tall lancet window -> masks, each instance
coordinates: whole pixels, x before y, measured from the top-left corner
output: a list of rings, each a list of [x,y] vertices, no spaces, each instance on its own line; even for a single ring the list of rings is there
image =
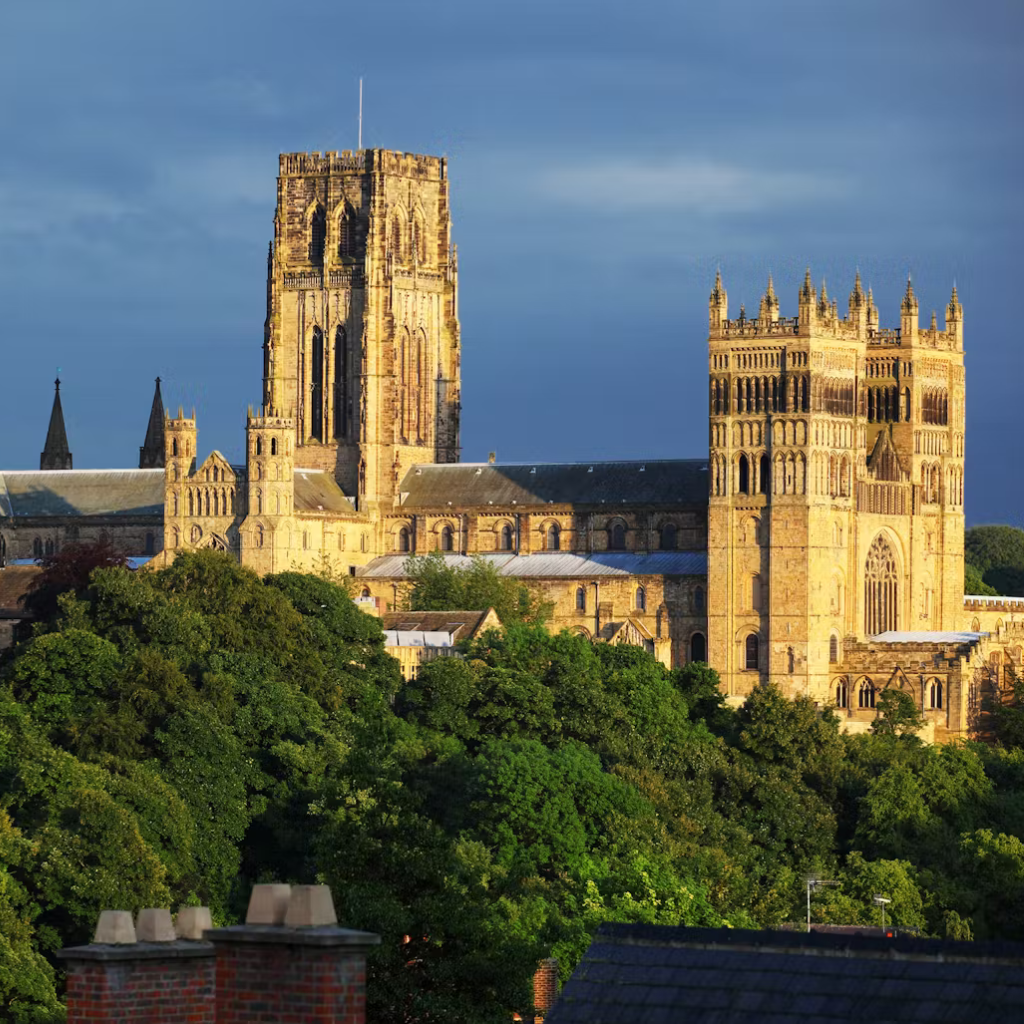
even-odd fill
[[[323,421],[324,385],[324,345],[323,332],[318,326],[313,329],[312,346],[311,389],[311,420],[309,434],[321,442],[324,438]]]
[[[349,358],[346,329],[342,326],[338,326],[335,335],[335,361],[334,365],[335,379],[334,410],[334,437],[346,437],[347,431],[346,409],[347,403],[349,372]]]
[[[869,549],[865,569],[865,634],[871,636],[898,628],[899,617],[898,613],[899,589],[897,560],[889,544],[883,535],[879,533]]]
[[[317,266],[323,266],[324,249],[326,237],[326,215],[324,209],[318,205],[310,217],[309,252],[309,261]]]

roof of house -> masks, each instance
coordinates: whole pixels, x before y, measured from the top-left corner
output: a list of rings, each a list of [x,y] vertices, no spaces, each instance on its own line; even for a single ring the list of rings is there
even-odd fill
[[[534,506],[552,504],[598,505],[657,505],[706,504],[708,492],[707,460],[652,460],[647,461],[613,462],[494,464],[447,464],[414,466],[406,474],[400,486],[400,505],[410,508],[456,506]]]
[[[580,578],[654,575],[704,576],[707,572],[707,551],[658,551],[645,554],[626,552],[603,552],[586,555],[567,552],[542,552],[526,555],[508,553],[486,554],[479,556],[495,565],[501,575],[525,578]],[[393,554],[377,557],[356,571],[359,576],[377,578],[402,578],[406,576],[406,563],[410,556],[406,554]],[[459,554],[443,554],[446,564],[463,569],[472,565],[472,557]]]
[[[0,618],[18,618],[26,615],[23,605],[23,601],[42,571],[41,566],[34,565],[10,565],[0,570]]]
[[[332,473],[319,470],[296,468],[293,475],[294,493],[294,508],[296,512],[320,512],[352,514],[356,511],[349,499],[343,494]]]
[[[20,471],[0,472],[0,517],[24,518],[78,516],[162,516],[164,504],[164,470],[156,469]]]
[[[500,626],[500,621],[492,608],[481,611],[410,611],[386,613],[380,617],[387,647],[453,647],[458,641],[473,638],[486,628]]]
[[[544,1024],[744,1024],[835,1024],[856,1021],[964,1022],[1024,1019],[1024,945],[1015,943],[974,943],[848,935],[603,924]]]

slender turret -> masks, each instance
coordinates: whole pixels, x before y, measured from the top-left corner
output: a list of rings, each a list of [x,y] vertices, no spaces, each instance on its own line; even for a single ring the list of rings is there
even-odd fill
[[[164,411],[160,385],[162,380],[157,376],[155,383],[155,391],[145,438],[144,445],[140,447],[139,469],[155,468],[163,468],[165,463],[164,426]]]

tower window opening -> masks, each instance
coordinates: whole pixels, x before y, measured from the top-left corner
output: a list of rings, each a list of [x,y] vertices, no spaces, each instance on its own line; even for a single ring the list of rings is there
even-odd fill
[[[693,634],[690,643],[689,662],[707,662],[706,637],[700,632]]]
[[[323,441],[324,437],[323,424],[323,405],[324,395],[323,391],[324,375],[324,343],[322,330],[318,327],[313,329],[312,343],[311,394],[311,422],[309,430],[310,435],[317,440]]]
[[[738,493],[750,494],[750,473],[749,464],[746,454],[741,454],[739,458],[738,467]]]
[[[846,680],[839,680],[836,684],[836,692],[835,703],[838,708],[845,709],[848,707],[848,692]]]
[[[751,633],[746,637],[745,644],[745,668],[748,670],[757,670],[759,667],[759,639],[757,634]]]
[[[838,662],[838,637],[834,634],[832,634],[829,643],[829,661],[834,664]]]
[[[766,454],[762,454],[759,461],[759,490],[761,494],[769,494],[770,472],[769,460]]]
[[[272,456],[277,455],[277,442],[276,438],[271,438],[271,449],[270,453]]]
[[[626,532],[625,527],[621,522],[617,522],[611,525],[609,532],[609,540],[608,544],[609,550],[615,550],[620,551],[625,550],[626,544]]]
[[[334,437],[345,437],[347,432],[346,404],[348,392],[349,357],[347,339],[347,334],[344,327],[338,326],[335,333],[335,356]]]
[[[326,236],[326,216],[322,207],[317,206],[310,219],[309,261],[315,265],[322,266]]]

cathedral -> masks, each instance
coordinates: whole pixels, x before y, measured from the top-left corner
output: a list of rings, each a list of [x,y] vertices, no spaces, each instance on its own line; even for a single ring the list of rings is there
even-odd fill
[[[708,320],[708,457],[627,462],[472,464],[459,462],[460,362],[457,249],[452,243],[447,161],[436,157],[370,149],[280,156],[272,243],[268,252],[261,405],[248,411],[244,465],[233,465],[215,449],[200,463],[196,413],[165,413],[158,380],[137,470],[73,470],[58,384],[39,472],[0,472],[0,564],[51,554],[67,541],[108,537],[128,554],[166,565],[179,551],[210,547],[227,552],[260,573],[297,569],[349,576],[356,600],[377,611],[403,607],[408,556],[437,551],[457,566],[480,554],[554,604],[552,627],[573,629],[596,641],[642,645],[669,667],[705,660],[718,671],[726,698],[735,703],[766,680],[837,710],[850,731],[870,728],[878,696],[889,687],[908,693],[925,716],[924,738],[939,740],[979,733],[985,701],[1003,693],[1022,659],[1024,600],[963,595],[965,386],[963,312],[954,287],[942,325],[920,326],[917,297],[908,281],[897,326],[882,327],[871,295],[856,278],[844,310],[807,276],[798,290],[795,316],[784,316],[770,278],[755,317],[732,316],[720,275],[711,290]]]

